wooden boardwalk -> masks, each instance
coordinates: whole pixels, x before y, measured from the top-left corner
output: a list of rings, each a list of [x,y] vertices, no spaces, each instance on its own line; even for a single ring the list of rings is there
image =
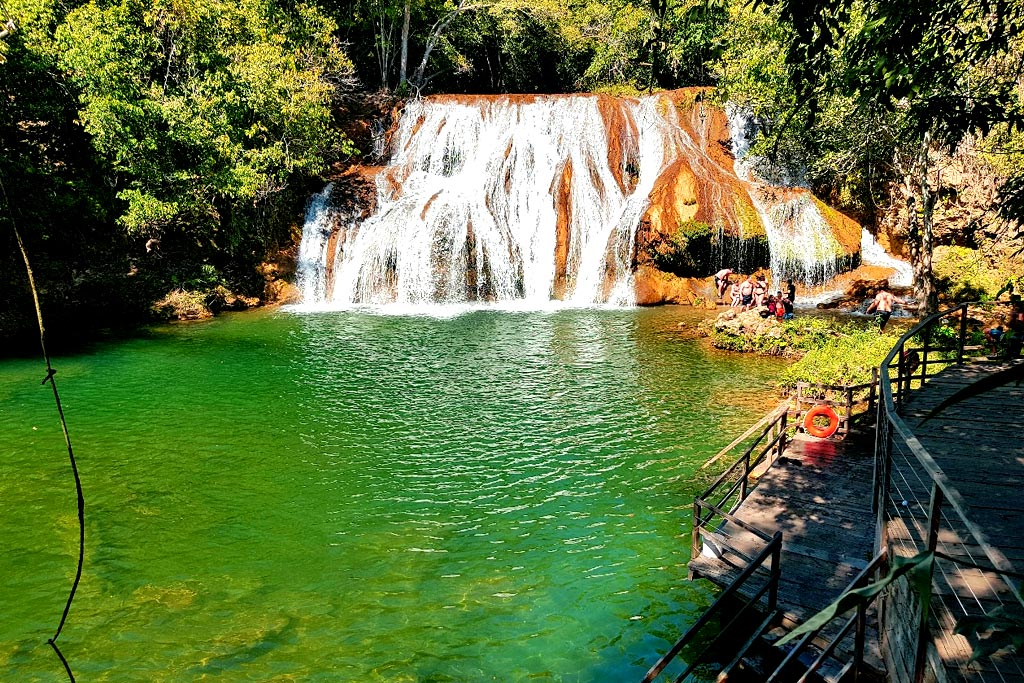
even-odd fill
[[[987,543],[997,548],[1017,573],[1024,568],[1024,386],[1005,385],[948,408],[933,418],[923,421],[933,408],[959,389],[1008,366],[1004,365],[973,364],[948,367],[930,379],[926,387],[911,394],[901,416],[967,504],[967,518],[981,530]],[[938,652],[952,680],[1024,681],[1024,661],[1019,657],[1000,656],[983,666],[969,661],[971,649],[966,639],[951,632],[958,620],[969,614],[981,614],[1004,604],[1019,613],[1020,606],[1000,576],[953,562],[941,561],[936,572],[932,608],[937,623],[945,632],[937,641]],[[917,460],[897,443],[894,448],[889,534],[892,543],[918,546],[927,524],[930,483]],[[990,567],[991,563],[954,514],[945,514],[940,528],[938,551],[965,561]]]
[[[737,518],[769,535],[779,530],[784,533],[778,602],[788,627],[803,621],[832,602],[874,554],[875,517],[871,510],[874,457],[874,430],[865,435],[854,434],[843,442],[821,441],[800,435],[789,444],[782,458],[761,477],[756,487],[734,513]],[[971,522],[982,530],[985,542],[997,548],[1018,573],[1024,567],[1024,386],[1006,385],[947,409],[943,414],[922,423],[929,411],[957,390],[1005,366],[989,364],[970,364],[943,369],[907,399],[903,418],[963,498]],[[942,559],[937,563],[932,613],[937,653],[951,681],[1024,681],[1024,657],[1001,656],[981,664],[970,661],[970,645],[952,630],[962,616],[986,612],[999,605],[1020,609],[1007,584],[998,575]],[[905,444],[894,444],[887,539],[906,554],[914,554],[927,535],[931,480]],[[703,552],[689,563],[692,573],[726,586],[765,542],[728,522],[714,532],[704,532]],[[943,514],[938,551],[983,566],[992,565],[953,514]],[[880,667],[876,645],[869,654],[867,663]]]
[[[735,513],[739,519],[769,534],[779,529],[783,532],[782,567],[778,601],[786,625],[793,626],[827,606],[871,560],[873,547],[874,523],[871,508],[873,457],[871,440],[855,435],[844,441],[819,440],[799,435],[790,442],[782,458],[762,476],[756,487]],[[708,551],[710,543],[705,540],[705,552],[690,561],[691,572],[722,585],[727,585],[742,567],[742,562],[727,555],[719,557]],[[730,544],[745,555],[754,555],[765,542],[755,536],[727,526],[722,533],[729,536]]]
[[[1000,548],[1017,569],[1024,569],[1024,386],[1006,385],[951,407],[922,424],[926,415],[942,401],[964,386],[1007,366],[1003,365],[966,365],[947,368],[930,380],[925,389],[912,394],[902,417],[967,502],[972,520],[984,530],[990,543]]]

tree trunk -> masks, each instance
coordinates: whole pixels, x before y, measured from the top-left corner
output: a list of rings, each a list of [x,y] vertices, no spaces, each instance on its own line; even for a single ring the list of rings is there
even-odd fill
[[[436,22],[425,45],[423,57],[411,80],[412,85],[419,89],[425,84],[425,72],[431,54],[438,41],[452,21],[463,12],[475,9],[481,5],[470,5],[468,0],[459,0],[457,6],[442,19]]]
[[[920,202],[920,228],[914,247],[914,296],[921,303],[920,314],[925,315],[938,311],[937,295],[932,268],[933,236],[933,214],[935,195],[930,186],[928,175],[929,161],[930,133],[925,133],[917,166],[917,180]]]
[[[404,89],[407,82],[408,46],[410,23],[410,6],[411,0],[406,0],[404,4],[403,24],[401,38],[401,50],[399,80],[399,89]]]

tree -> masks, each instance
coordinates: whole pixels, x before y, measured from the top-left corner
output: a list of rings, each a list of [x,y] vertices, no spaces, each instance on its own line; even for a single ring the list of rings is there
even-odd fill
[[[812,125],[831,97],[848,97],[856,111],[867,117],[892,121],[901,132],[901,147],[913,161],[903,183],[913,201],[908,203],[915,246],[915,288],[927,311],[936,308],[936,295],[931,271],[932,219],[936,190],[930,171],[930,155],[937,146],[953,151],[967,133],[985,134],[1000,122],[1016,129],[1024,125],[1024,114],[1017,89],[1019,58],[1014,49],[1024,27],[1024,4],[1009,0],[878,0],[867,4],[854,0],[755,0],[755,4],[773,9],[792,34],[786,50],[786,63],[807,124]]]
[[[350,64],[333,36],[334,24],[311,6],[298,4],[288,11],[258,0],[213,5],[196,0],[125,0],[103,5],[91,2],[72,11],[57,31],[58,61],[80,92],[80,117],[97,151],[109,165],[124,208],[119,221],[130,234],[151,238],[170,231],[186,232],[230,250],[242,240],[245,226],[231,219],[241,210],[268,200],[285,188],[293,174],[317,174],[326,168],[326,159],[352,149],[333,124],[330,105],[349,85]]]

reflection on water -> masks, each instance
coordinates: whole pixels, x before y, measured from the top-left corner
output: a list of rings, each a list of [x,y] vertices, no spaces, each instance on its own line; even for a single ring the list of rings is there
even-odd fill
[[[679,309],[622,311],[472,312],[446,319],[356,313],[266,313],[163,328],[147,339],[122,342],[57,362],[88,498],[86,576],[61,643],[84,680],[438,681],[520,680],[585,681],[639,677],[709,599],[705,587],[684,582],[693,470],[761,413],[734,400],[763,395],[781,365],[710,352],[673,334]],[[58,680],[60,671],[45,644],[63,603],[75,545],[74,499],[50,405],[32,363],[10,361],[0,371],[0,500],[4,501],[0,602],[0,680]]]

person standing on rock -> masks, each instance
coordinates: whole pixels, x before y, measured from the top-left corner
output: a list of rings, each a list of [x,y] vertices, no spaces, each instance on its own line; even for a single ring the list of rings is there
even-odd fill
[[[733,272],[731,269],[725,268],[715,273],[714,278],[719,300],[721,300],[725,291],[729,284],[729,277]]]
[[[754,282],[754,286],[753,293],[755,301],[755,305],[758,307],[764,306],[768,290],[767,283],[762,277]]]
[[[740,307],[741,297],[740,289],[741,289],[739,282],[733,282],[730,287],[730,305],[732,308],[736,308]]]
[[[866,311],[869,314],[876,313],[876,319],[879,324],[879,331],[882,332],[891,316],[894,303],[906,304],[906,301],[897,297],[888,291],[889,285],[888,280],[883,280],[874,300],[868,307]]]
[[[782,318],[785,320],[789,320],[793,319],[794,315],[794,311],[793,302],[791,298],[787,295],[781,302],[783,309],[783,314]]]
[[[754,278],[752,274],[748,279],[744,281],[740,287],[741,303],[741,312],[750,310],[753,306]]]

